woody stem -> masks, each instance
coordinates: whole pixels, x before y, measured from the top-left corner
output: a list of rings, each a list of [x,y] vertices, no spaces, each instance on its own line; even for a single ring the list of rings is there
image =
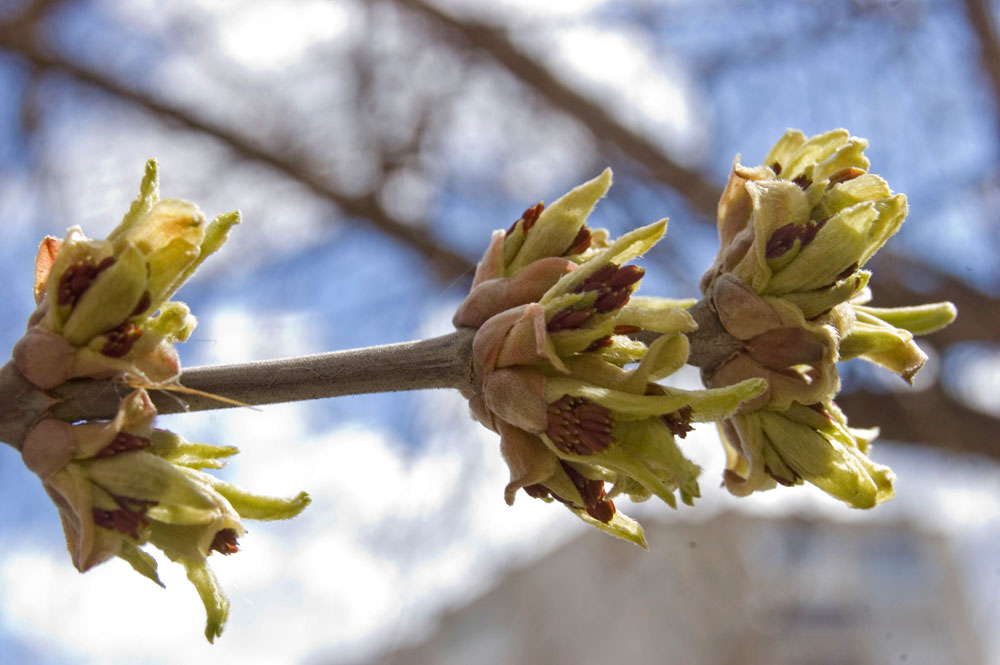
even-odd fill
[[[181,386],[203,394],[150,389],[149,393],[160,414],[226,408],[238,405],[214,399],[210,394],[248,405],[258,405],[307,400],[346,395],[437,388],[463,388],[471,380],[473,329],[463,328],[451,334],[425,340],[290,358],[231,365],[197,367],[185,370],[180,377]],[[70,422],[85,419],[107,419],[115,415],[122,397],[131,388],[109,380],[81,379],[68,381],[47,394],[36,389],[22,377],[11,362],[0,370],[0,403],[19,407],[0,416],[0,439],[18,448],[28,430],[47,411],[50,416]]]

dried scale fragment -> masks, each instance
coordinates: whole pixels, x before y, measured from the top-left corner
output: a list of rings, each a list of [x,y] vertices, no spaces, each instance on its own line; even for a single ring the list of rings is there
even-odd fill
[[[864,141],[838,129],[808,138],[792,129],[779,140],[760,166],[751,168],[736,161],[718,209],[719,255],[701,280],[702,292],[737,351],[701,369],[705,386],[722,387],[756,376],[768,380],[768,392],[719,424],[728,460],[723,484],[734,494],[742,495],[776,486],[810,482],[853,507],[870,507],[892,497],[892,471],[868,459],[869,445],[876,432],[851,428],[833,400],[841,387],[836,363],[856,356],[874,362],[909,380],[927,359],[912,337],[948,325],[956,313],[951,303],[873,312],[865,304],[871,297],[864,265],[899,228],[908,212],[905,196],[893,193],[882,178],[869,173]]]

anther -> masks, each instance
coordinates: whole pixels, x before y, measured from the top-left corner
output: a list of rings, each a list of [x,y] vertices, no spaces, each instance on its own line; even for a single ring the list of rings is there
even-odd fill
[[[87,259],[67,268],[61,277],[58,285],[57,304],[61,306],[74,306],[100,273],[112,265],[115,261],[114,257],[107,257],[95,265],[91,260]]]
[[[828,188],[838,183],[845,182],[864,174],[866,170],[856,167],[847,167],[830,176],[829,181]]]
[[[111,442],[97,452],[93,457],[100,458],[109,457],[119,453],[146,448],[151,444],[148,438],[125,432],[119,432]]]
[[[566,256],[582,253],[587,250],[591,244],[592,237],[590,229],[584,225],[580,230],[566,251],[561,255]]]
[[[546,327],[549,332],[555,332],[579,327],[591,319],[599,310],[593,307],[589,307],[582,310],[576,310],[569,308],[562,310],[554,315],[552,319],[548,322]]]
[[[614,439],[611,433],[613,422],[610,412],[604,407],[583,398],[566,395],[548,406],[547,413],[547,428],[546,433],[555,446],[563,452],[581,455],[588,455],[601,452],[613,443]]]
[[[645,270],[639,266],[631,265],[620,267],[608,280],[608,285],[612,288],[628,287],[636,283],[643,277]]]
[[[209,549],[222,553],[224,555],[229,555],[238,552],[237,532],[233,529],[228,528],[219,530],[215,535]]]
[[[692,406],[685,406],[678,410],[661,416],[661,419],[671,432],[672,434],[681,438],[685,438],[687,433],[693,430],[691,423],[692,417]]]
[[[791,181],[798,186],[803,190],[807,190],[812,184],[812,180],[806,174],[801,174]]]
[[[143,330],[135,324],[129,322],[125,322],[116,328],[104,333],[106,340],[100,352],[105,356],[113,358],[119,358],[127,355],[134,345],[143,334]]]

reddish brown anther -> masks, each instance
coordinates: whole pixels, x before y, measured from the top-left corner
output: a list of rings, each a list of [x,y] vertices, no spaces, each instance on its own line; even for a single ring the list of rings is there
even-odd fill
[[[565,462],[560,462],[561,466],[576,488],[584,502],[583,506],[578,505],[558,495],[542,484],[527,485],[523,489],[530,497],[544,499],[552,498],[574,508],[583,509],[593,518],[603,523],[609,523],[613,518],[616,511],[613,501],[607,499],[603,481],[587,478],[569,464]]]
[[[856,167],[847,167],[837,172],[830,176],[829,181],[828,188],[838,183],[848,181],[864,174],[866,170]]]
[[[770,166],[770,167],[775,174],[776,176],[781,174],[782,166],[779,162],[775,161]]]
[[[583,292],[598,289],[602,287],[606,287],[608,281],[618,270],[618,266],[610,263],[602,267],[585,279],[585,281],[576,288],[574,292]]]
[[[615,514],[615,507],[612,501],[607,499],[603,480],[588,479],[569,464],[562,462],[562,466],[576,487],[584,501],[584,509],[593,518],[603,523],[609,523]]]
[[[621,267],[614,264],[604,266],[591,275],[574,290],[578,293],[593,291],[597,293],[594,306],[598,313],[606,313],[623,306],[629,301],[634,285],[644,276],[644,269],[632,265]]]
[[[600,349],[609,347],[613,345],[613,341],[611,336],[604,336],[593,341],[583,352],[592,352]]]
[[[610,277],[607,281],[609,287],[615,289],[632,286],[642,279],[645,272],[644,268],[633,265],[627,265],[617,269]]]
[[[789,223],[775,230],[775,231],[768,240],[765,249],[765,258],[777,258],[793,248],[795,243],[799,238],[799,232],[800,226],[794,223]]]
[[[817,403],[806,404],[805,406],[819,413],[823,416],[828,420],[832,422],[833,420],[832,416],[822,403],[816,402]]]
[[[817,221],[808,221],[803,224],[789,223],[775,230],[769,239],[765,247],[765,257],[769,259],[780,257],[795,246],[795,241],[799,242],[801,247],[804,247],[813,241],[819,231],[827,223],[828,217]]]
[[[209,549],[225,555],[229,555],[238,552],[237,532],[233,529],[220,529],[215,535]]]
[[[809,177],[802,173],[791,181],[802,189],[806,190],[812,185],[812,181]]]
[[[96,453],[93,457],[100,458],[109,457],[119,453],[146,448],[150,445],[150,439],[125,432],[119,432],[111,442]]]
[[[136,342],[143,334],[143,330],[135,324],[129,322],[125,322],[116,328],[104,333],[106,340],[100,352],[105,356],[113,358],[119,358],[125,356],[132,348]]]
[[[143,314],[151,305],[151,293],[147,290],[144,291],[131,315],[132,316],[137,316]]]
[[[525,210],[521,217],[506,231],[506,236],[510,236],[517,227],[518,222],[523,223],[523,233],[527,234],[535,223],[545,207],[543,203],[540,202]]]
[[[787,478],[774,472],[766,463],[764,469],[766,474],[776,481],[779,484],[786,487],[790,487],[796,485],[801,479],[801,477],[793,473],[792,478]]]
[[[588,321],[599,311],[593,307],[589,307],[582,310],[576,310],[572,308],[567,308],[556,313],[548,323],[546,327],[549,332],[557,332],[563,330],[573,329],[579,327]]]
[[[692,416],[692,406],[685,406],[678,410],[661,416],[661,419],[671,432],[672,434],[681,438],[685,438],[686,434],[694,429],[691,424]]]
[[[595,310],[600,313],[606,313],[622,307],[630,301],[631,290],[628,286],[608,291],[598,296],[594,303]]]
[[[845,279],[856,271],[859,267],[858,262],[854,262],[839,274],[836,279],[839,281]]]
[[[58,306],[75,306],[79,299],[101,272],[111,266],[114,262],[114,257],[107,257],[96,265],[88,259],[67,268],[60,279],[58,288],[57,301]]]
[[[120,507],[116,509],[93,508],[92,513],[95,524],[104,528],[128,535],[134,539],[139,540],[139,529],[148,526],[148,521],[145,514],[149,507],[153,506],[156,502],[117,496],[113,497]]]
[[[611,433],[613,422],[609,409],[583,398],[565,395],[547,407],[547,436],[560,451],[581,455],[588,455],[601,452],[615,441]]]
[[[583,226],[574,239],[567,250],[563,252],[563,256],[568,256],[581,253],[585,251],[590,247],[592,239],[592,235],[590,230],[587,226]]]

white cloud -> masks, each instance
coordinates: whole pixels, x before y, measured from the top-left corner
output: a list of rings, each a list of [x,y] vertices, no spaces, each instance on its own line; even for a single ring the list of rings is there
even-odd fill
[[[655,52],[648,36],[639,32],[609,31],[585,24],[554,28],[550,37],[552,47],[543,54],[550,59],[560,75],[578,85],[588,94],[614,113],[624,123],[633,129],[654,139],[663,141],[667,147],[688,159],[699,156],[706,141],[706,127],[695,111],[698,106],[694,88],[682,67],[664,54]]]
[[[342,3],[297,0],[293,6],[286,2],[268,0],[248,3],[242,2],[219,21],[219,42],[223,52],[235,61],[251,69],[274,71],[288,66],[299,60],[312,45],[331,40],[344,33],[350,21],[349,13]]]

